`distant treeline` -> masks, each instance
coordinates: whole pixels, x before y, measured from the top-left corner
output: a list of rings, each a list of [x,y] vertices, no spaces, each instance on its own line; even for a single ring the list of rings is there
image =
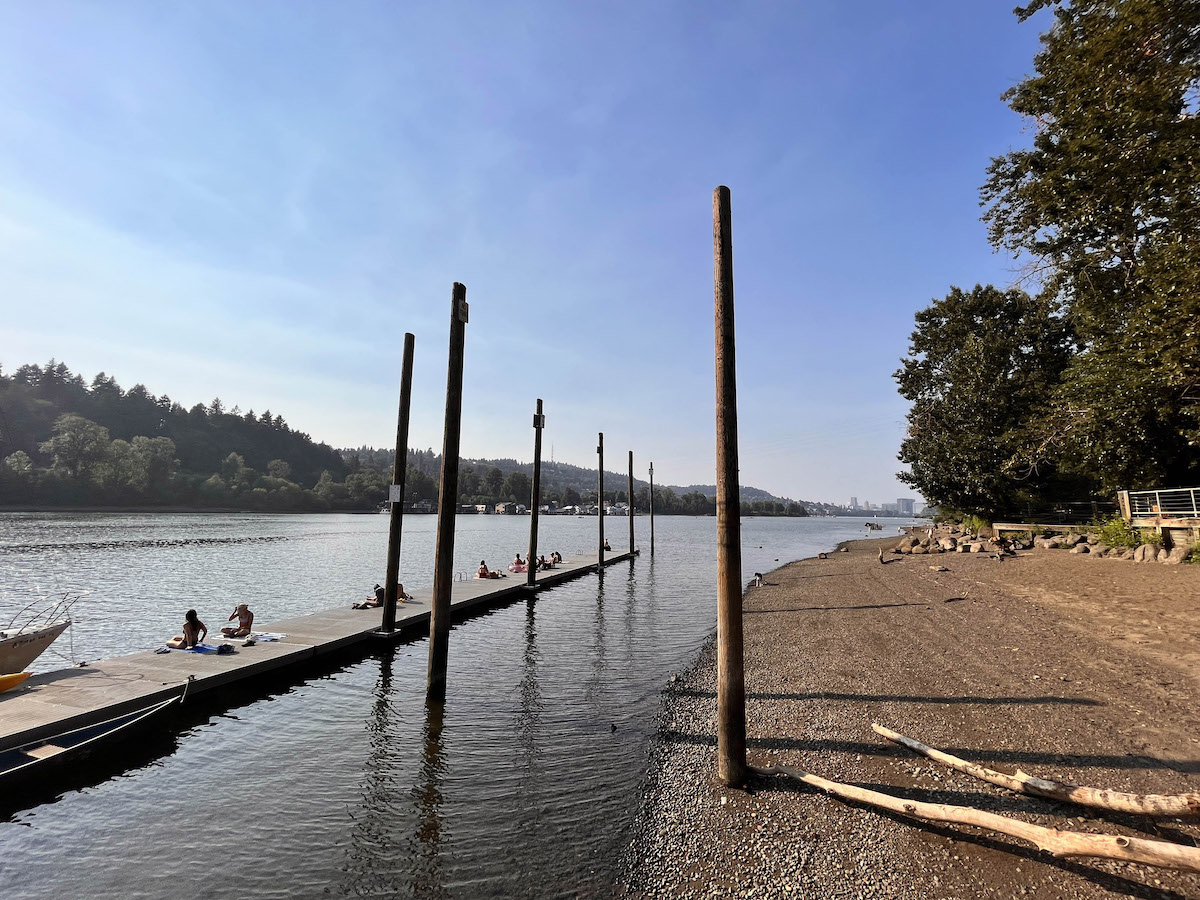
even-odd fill
[[[23,364],[8,376],[0,367],[0,504],[39,507],[62,506],[224,508],[281,511],[370,510],[387,500],[394,453],[372,448],[337,450],[289,427],[281,415],[227,407],[219,398],[187,408],[138,384],[125,391],[103,371],[88,382],[54,359],[43,365]],[[532,465],[506,460],[464,461],[460,469],[459,502],[473,504],[530,501]],[[547,461],[542,470],[542,502],[570,506],[596,504],[596,471]],[[405,499],[437,501],[441,459],[432,450],[409,450]],[[681,494],[668,487],[655,486],[655,512],[664,515],[715,515],[713,495],[690,489]],[[744,514],[805,516],[803,505],[745,487]],[[639,512],[649,509],[649,485],[635,480],[634,505]],[[605,490],[605,500],[628,503],[625,489]],[[625,486],[625,478],[612,473],[612,484]]]

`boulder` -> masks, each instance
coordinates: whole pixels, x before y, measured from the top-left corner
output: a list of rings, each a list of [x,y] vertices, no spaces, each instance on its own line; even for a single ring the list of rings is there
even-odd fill
[[[921,544],[917,544],[911,548],[911,554],[928,554],[929,552],[928,548]]]
[[[1080,534],[1070,533],[1058,539],[1059,540],[1060,546],[1073,547],[1077,545],[1085,539]]]
[[[1058,549],[1064,545],[1058,538],[1048,538],[1043,540],[1042,546],[1046,549],[1051,550]]]
[[[1157,561],[1161,562],[1165,562],[1169,556],[1169,551],[1165,548],[1160,548],[1157,553]]]
[[[937,542],[941,550],[950,551],[955,549],[957,545],[957,540],[953,537],[943,537]]]
[[[1080,542],[1070,549],[1070,554],[1090,554],[1090,546],[1084,542]]]
[[[1133,550],[1133,561],[1138,562],[1155,561],[1157,558],[1157,549],[1154,545],[1148,544],[1144,544]]]
[[[1110,550],[1109,546],[1101,542],[1097,542],[1090,545],[1090,554],[1096,556],[1104,556]]]
[[[1130,560],[1134,559],[1135,553],[1134,549],[1126,547],[1121,549],[1118,555],[1120,559],[1126,560]]]
[[[1166,564],[1176,565],[1185,561],[1191,553],[1191,549],[1187,547],[1175,547],[1169,553],[1167,557],[1163,562]]]

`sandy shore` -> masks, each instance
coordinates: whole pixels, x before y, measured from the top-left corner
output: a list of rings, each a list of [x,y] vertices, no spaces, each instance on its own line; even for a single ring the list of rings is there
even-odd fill
[[[876,550],[892,540],[852,542],[849,552],[787,564],[746,595],[745,640],[750,762],[761,766],[776,762],[920,800],[971,805],[1059,828],[1200,842],[1200,822],[1139,820],[1011,794],[884,743],[869,727],[875,721],[981,764],[1120,790],[1165,793],[1200,790],[1200,567],[1134,563],[1038,549],[1001,562],[981,555],[898,556],[880,566]],[[715,658],[710,645],[692,669],[674,679],[667,692],[641,811],[626,865],[625,895],[640,897],[1141,897],[1200,898],[1200,877],[1117,863],[1054,859],[1019,841],[971,829],[921,824],[843,803],[781,779],[756,780],[746,791],[724,789],[714,781]]]

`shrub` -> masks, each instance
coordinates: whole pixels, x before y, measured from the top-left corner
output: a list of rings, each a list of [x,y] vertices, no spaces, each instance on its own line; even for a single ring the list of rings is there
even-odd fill
[[[1160,547],[1162,543],[1162,537],[1160,533],[1152,529],[1135,529],[1119,515],[1115,515],[1107,519],[1095,522],[1095,532],[1101,542],[1113,547],[1127,547],[1134,548],[1143,544],[1149,544]]]

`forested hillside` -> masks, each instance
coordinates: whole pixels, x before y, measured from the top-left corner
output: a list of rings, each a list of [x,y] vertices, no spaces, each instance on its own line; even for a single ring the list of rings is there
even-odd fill
[[[282,415],[227,409],[221,399],[187,408],[138,384],[126,390],[101,371],[90,382],[53,359],[43,366],[23,364],[8,376],[0,367],[0,505],[38,507],[64,506],[222,508],[283,511],[370,510],[387,499],[394,452],[366,447],[339,451],[289,427]],[[533,465],[510,459],[462,461],[458,502],[468,504],[529,503]],[[560,462],[542,462],[542,500],[565,506],[596,504],[596,471]],[[437,501],[441,458],[431,450],[409,450],[405,499]],[[655,509],[659,514],[715,515],[714,491],[655,486]],[[749,514],[804,516],[803,505],[744,487],[743,511]],[[626,503],[627,475],[606,472],[605,500]],[[635,479],[635,507],[649,509],[649,484]]]

